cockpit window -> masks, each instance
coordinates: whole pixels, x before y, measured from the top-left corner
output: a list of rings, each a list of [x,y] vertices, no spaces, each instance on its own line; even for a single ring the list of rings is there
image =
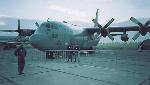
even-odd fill
[[[46,23],[45,26],[46,28],[55,29],[57,28],[56,24],[54,23]]]
[[[47,28],[51,28],[51,24],[48,23],[44,26]]]
[[[43,32],[46,31],[47,31],[47,32],[52,30],[53,29],[59,29],[59,27],[57,23],[53,22],[45,22],[41,24],[38,30],[39,31]],[[44,30],[43,31],[43,29],[44,29]]]
[[[51,26],[52,29],[56,29],[57,27],[58,26],[54,23],[52,23]]]

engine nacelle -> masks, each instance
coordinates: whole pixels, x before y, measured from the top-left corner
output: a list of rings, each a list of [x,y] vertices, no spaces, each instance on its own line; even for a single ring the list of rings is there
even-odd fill
[[[125,42],[129,40],[128,34],[122,34],[121,36],[121,40]]]

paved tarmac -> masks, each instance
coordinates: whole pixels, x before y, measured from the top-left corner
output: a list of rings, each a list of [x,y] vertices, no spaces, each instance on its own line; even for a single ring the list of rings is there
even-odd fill
[[[148,85],[149,80],[148,82],[147,78],[149,77],[150,73],[150,51],[138,52],[135,50],[102,50],[98,51],[94,54],[91,54],[87,56],[82,54],[81,56],[80,54],[80,62],[67,62],[67,59],[62,57],[52,60],[46,60],[45,57],[45,53],[39,51],[34,49],[27,49],[26,65],[24,70],[25,74],[21,75],[18,75],[17,68],[17,60],[16,56],[13,55],[14,50],[0,50],[0,85],[138,85],[142,82],[144,82],[144,84],[142,85]]]

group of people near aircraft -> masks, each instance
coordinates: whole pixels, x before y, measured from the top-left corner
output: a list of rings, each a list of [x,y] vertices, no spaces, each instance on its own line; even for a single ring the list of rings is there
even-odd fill
[[[76,45],[70,44],[72,45],[68,45],[68,50],[67,55],[68,59],[67,62],[69,62],[69,59],[72,63],[73,58],[75,63],[78,59],[78,63],[79,61],[79,51],[80,49],[78,45]]]
[[[24,74],[23,69],[24,71],[25,62],[26,50],[23,45],[22,43],[19,47],[18,45],[18,48],[15,50],[14,55],[17,56],[18,64],[18,75],[20,75]],[[79,51],[80,49],[78,45],[68,45],[68,49],[67,56],[68,60],[66,61],[69,62],[69,60],[72,62],[74,58],[74,62],[77,62],[75,61],[81,62],[79,60],[79,56],[78,58]]]

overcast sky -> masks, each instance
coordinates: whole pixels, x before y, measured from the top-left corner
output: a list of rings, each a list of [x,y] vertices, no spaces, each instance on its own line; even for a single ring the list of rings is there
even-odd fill
[[[0,0],[0,16],[5,16],[21,18],[34,19],[47,20],[45,19],[49,18],[53,20],[64,21],[62,20],[71,21],[78,21],[91,22],[91,19],[95,17],[95,12],[97,8],[100,9],[100,14],[99,12],[100,17],[99,20],[102,24],[103,23],[107,21],[112,18],[112,17],[116,19],[116,22],[120,21],[129,20],[130,17],[133,16],[139,18],[139,17],[143,17],[150,18],[150,0]]]

